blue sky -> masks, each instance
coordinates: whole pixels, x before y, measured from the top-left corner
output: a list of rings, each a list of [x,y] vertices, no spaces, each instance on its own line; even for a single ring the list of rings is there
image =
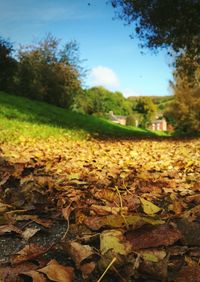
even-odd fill
[[[131,30],[131,26],[124,26],[123,22],[119,20],[113,20],[115,12],[111,5],[105,4],[106,0],[5,0],[0,0],[0,35],[5,38],[8,38],[15,43],[16,48],[20,44],[29,44],[35,40],[40,39],[49,32],[64,42],[76,39],[80,45],[80,54],[82,59],[86,59],[83,66],[89,70],[84,84],[88,87],[98,85],[102,85],[109,89],[114,91],[119,90],[126,96],[137,95],[162,95],[171,94],[169,87],[169,80],[172,79],[171,73],[172,71],[169,66],[169,59],[164,51],[160,52],[156,55],[149,50],[141,50],[136,39],[130,39]],[[145,51],[144,56],[140,52]],[[87,5],[89,1],[92,5]]]

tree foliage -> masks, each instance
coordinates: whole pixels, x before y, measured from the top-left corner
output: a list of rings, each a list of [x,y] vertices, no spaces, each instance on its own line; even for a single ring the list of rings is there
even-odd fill
[[[112,92],[108,90],[103,87],[93,87],[91,88],[86,90],[77,97],[75,102],[76,104],[76,108],[77,108],[81,111],[88,114],[104,114],[110,112],[108,111],[113,111],[115,114],[120,115],[127,115],[132,112],[131,111],[131,104],[123,97],[122,93],[118,92]]]
[[[157,107],[155,103],[154,105],[152,98],[148,97],[140,97],[136,99],[133,99],[132,109],[133,113],[137,114],[138,118],[138,122],[141,127],[147,127],[156,116],[157,112]]]
[[[11,42],[0,37],[0,90],[7,91],[8,91],[11,89],[12,89],[14,77],[17,67],[17,63],[15,59],[13,58],[12,54],[14,50],[13,51],[13,46]]]
[[[75,58],[75,53],[78,59],[78,46],[74,41],[73,44],[69,41],[61,50],[59,47],[59,41],[50,34],[49,34],[37,44],[23,47],[19,50],[19,67],[17,79],[17,92],[21,95],[23,95],[33,99],[38,99],[63,107],[69,107],[72,103],[74,98],[81,90],[81,79],[79,71],[79,67]]]
[[[170,106],[167,112],[167,116],[175,121],[175,125],[177,129],[183,133],[187,134],[196,133],[200,131],[200,87],[197,85],[191,85],[185,77],[185,79],[178,77],[177,76],[176,81],[176,82],[173,86],[175,95],[175,99],[174,103]]]
[[[177,52],[183,49],[195,53],[200,53],[200,47],[199,43],[200,37],[199,31],[200,27],[200,19],[199,15],[200,5],[200,0],[164,0],[110,0],[112,4],[118,11],[118,15],[129,24],[134,23],[135,32],[142,41],[143,46],[146,46],[151,48],[164,47],[170,47]]]

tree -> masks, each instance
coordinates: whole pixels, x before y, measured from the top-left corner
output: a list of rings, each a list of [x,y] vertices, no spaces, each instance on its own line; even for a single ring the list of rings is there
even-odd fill
[[[122,93],[118,92],[112,92],[108,90],[103,87],[93,87],[91,88],[86,90],[77,97],[75,103],[76,105],[75,110],[79,109],[82,113],[83,112],[90,114],[97,114],[103,115],[111,111],[118,115],[127,115],[131,113],[131,104],[123,97]]]
[[[1,37],[0,38],[0,90],[7,91],[8,91],[12,90],[13,86],[14,76],[16,72],[17,68],[17,61],[13,58],[12,54],[14,50],[13,47],[12,43],[7,40],[6,40]]]
[[[142,127],[146,127],[151,123],[152,119],[154,119],[156,115],[157,110],[157,106],[155,105],[150,97],[141,97],[137,99],[135,107],[134,106],[133,111],[138,113],[143,116],[142,121],[141,119],[140,126]]]
[[[131,114],[127,116],[126,123],[127,126],[132,126],[136,127],[134,126],[138,127],[141,123],[142,125],[143,118],[142,114],[139,114],[138,112],[135,112],[131,113]]]
[[[59,40],[54,37],[49,33],[46,37],[37,44],[23,47],[19,51],[18,91],[19,94],[33,99],[37,99],[45,101],[61,107],[69,107],[78,93],[82,91],[81,84],[81,79],[79,71],[79,65],[69,55],[78,53],[78,48],[74,42],[73,44],[67,43],[61,50],[59,47]]]
[[[196,133],[200,131],[200,88],[198,84],[192,84],[188,81],[188,77],[183,78],[183,76],[179,77],[177,73],[175,82],[172,86],[174,91],[175,100],[170,106],[167,110],[165,114],[168,118],[175,122],[174,124],[177,130],[185,134],[192,134]]]
[[[129,24],[133,23],[137,35],[142,41],[142,45],[150,48],[167,47],[171,47],[176,52],[182,50],[192,52],[196,54],[200,54],[200,47],[199,43],[200,37],[200,19],[199,15],[200,7],[200,1],[198,0],[147,0],[110,0],[112,4],[118,11],[118,15]]]

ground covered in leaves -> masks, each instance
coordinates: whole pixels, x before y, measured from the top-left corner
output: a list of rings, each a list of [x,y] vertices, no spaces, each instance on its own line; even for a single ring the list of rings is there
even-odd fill
[[[0,171],[0,282],[15,282],[32,281],[36,282],[53,281],[63,282],[70,281],[181,281],[200,281],[200,153],[200,139],[191,140],[152,140],[118,141],[87,141],[71,142],[66,140],[43,142],[36,143],[24,140],[19,146],[1,144]]]

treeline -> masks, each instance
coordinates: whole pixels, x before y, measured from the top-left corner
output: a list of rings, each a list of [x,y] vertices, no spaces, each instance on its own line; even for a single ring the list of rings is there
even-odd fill
[[[0,37],[0,90],[17,95],[21,95],[29,98],[47,102],[64,108],[68,108],[85,114],[96,115],[102,117],[107,118],[110,111],[117,115],[123,115],[127,116],[127,125],[138,126],[145,128],[149,126],[154,118],[161,116],[166,117],[167,121],[172,124],[175,130],[188,134],[200,131],[200,90],[198,76],[200,70],[199,65],[193,65],[189,58],[183,55],[180,59],[180,63],[176,67],[174,74],[174,81],[171,85],[175,96],[153,97],[130,97],[126,99],[121,92],[113,92],[101,87],[95,87],[88,89],[84,89],[82,85],[85,72],[81,65],[82,62],[79,55],[79,44],[75,41],[70,41],[62,45],[60,41],[49,33],[45,38],[34,44],[21,47],[15,51],[11,42]],[[196,74],[195,79],[188,79],[192,77],[185,73],[185,68],[193,66],[192,73]]]

